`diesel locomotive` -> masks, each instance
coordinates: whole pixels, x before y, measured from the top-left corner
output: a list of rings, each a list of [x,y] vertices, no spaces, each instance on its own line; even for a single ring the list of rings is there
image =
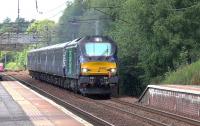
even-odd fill
[[[97,94],[110,95],[112,91],[116,95],[118,91],[118,87],[117,64],[117,46],[115,42],[110,38],[106,36],[88,36],[76,39],[72,41],[54,45],[32,50],[28,54],[28,59],[27,66],[30,74],[33,78],[48,82],[63,88],[71,89],[75,92],[79,92],[84,95],[87,94]]]

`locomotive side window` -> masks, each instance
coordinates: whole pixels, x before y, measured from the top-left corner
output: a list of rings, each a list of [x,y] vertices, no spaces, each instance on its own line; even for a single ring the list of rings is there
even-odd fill
[[[91,42],[85,44],[85,51],[87,56],[110,56],[112,51],[111,44],[109,43],[91,43],[93,42],[89,43]]]

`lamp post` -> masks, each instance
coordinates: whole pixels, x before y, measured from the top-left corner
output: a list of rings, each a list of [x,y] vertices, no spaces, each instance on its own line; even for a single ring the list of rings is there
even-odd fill
[[[96,20],[95,23],[95,34],[98,35],[99,35],[99,20]]]
[[[19,16],[20,12],[19,5],[19,3],[20,5],[19,0],[18,1],[18,12],[17,23],[18,27],[17,25],[17,35],[19,32]]]
[[[19,5],[19,0],[18,1],[18,21],[19,19],[19,12],[20,14]]]

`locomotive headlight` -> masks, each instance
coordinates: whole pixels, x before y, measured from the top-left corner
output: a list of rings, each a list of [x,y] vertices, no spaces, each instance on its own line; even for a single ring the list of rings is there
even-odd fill
[[[82,68],[82,72],[84,73],[88,72],[88,69],[86,68]]]
[[[116,73],[116,68],[111,68],[110,71],[113,75],[114,74]]]

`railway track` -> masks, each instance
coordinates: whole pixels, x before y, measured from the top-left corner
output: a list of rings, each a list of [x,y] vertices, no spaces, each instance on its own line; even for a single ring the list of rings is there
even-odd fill
[[[29,83],[14,77],[9,75],[10,80],[11,79],[12,80],[16,80],[29,87],[35,91],[43,95],[44,96],[45,96],[52,100],[58,104],[64,107],[72,112],[76,114],[87,121],[96,126],[114,126],[114,125],[100,118],[77,107],[59,98],[50,94],[47,92]],[[4,76],[8,76],[8,75],[4,75]]]
[[[136,108],[135,110],[142,110],[151,113],[166,117],[170,118],[173,120],[181,121],[186,123],[187,124],[198,126],[200,125],[200,123],[198,120],[194,120],[190,118],[184,117],[174,114],[147,107],[136,104],[132,104],[124,101],[120,101],[119,99],[113,98],[109,100],[125,106]],[[173,124],[166,123],[164,120],[165,124],[164,122],[158,119],[153,119],[143,115],[134,113],[129,111],[126,110],[128,109],[122,109],[119,107],[110,106],[109,104],[103,103],[102,104],[101,100],[95,100],[84,97],[81,97],[83,96],[72,93],[70,93],[75,95],[72,95],[80,99],[84,99],[88,101],[96,102],[98,104],[110,110],[115,111],[122,113],[131,117],[135,117],[135,119],[138,119],[143,121],[149,124],[156,126],[170,126]],[[66,101],[62,101],[60,98],[56,99],[50,94],[48,95],[51,95],[46,97],[48,97],[70,110],[74,113],[75,113],[89,122],[90,122],[95,125],[113,125],[108,122],[101,119],[95,116],[95,118],[89,116],[93,116],[94,115],[90,114],[86,116],[83,114],[79,114],[86,112],[83,110],[80,111],[82,112],[77,112],[74,110],[73,110],[74,108],[71,109],[70,107],[73,106],[71,103],[69,109],[66,104]],[[35,90],[34,88],[35,88],[34,86],[22,80],[15,78],[19,81],[25,84]],[[43,92],[37,91],[38,92],[42,94],[43,94]],[[91,118],[93,119],[90,119]]]
[[[120,109],[120,108],[109,105],[101,102],[98,102],[98,103],[103,105],[107,107],[117,111],[121,111],[123,113],[136,117],[145,121],[146,122],[147,122],[152,125],[155,126],[171,126],[165,123],[163,123],[159,121],[146,117],[142,115],[127,111],[127,110]]]
[[[97,102],[95,103],[100,104],[110,109],[116,110],[126,114],[129,115],[136,117],[143,120],[148,123],[154,126],[170,126],[168,124],[164,123],[161,122],[147,117],[141,116],[143,115],[133,113],[119,108],[113,106],[100,102],[97,100],[93,100],[91,101]],[[76,95],[76,93],[74,96],[81,99],[82,99],[90,100],[92,99],[89,99],[80,95]]]
[[[133,107],[137,109],[143,110],[149,112],[163,116],[173,119],[175,119],[186,123],[189,124],[196,126],[200,126],[200,121],[198,120],[193,119],[179,115],[172,113],[160,110],[145,106],[140,105],[136,103],[130,103],[116,99],[117,98],[112,98],[111,101],[117,102],[117,103],[128,106]]]
[[[69,103],[67,103],[61,99],[58,98],[52,95],[47,92],[40,89],[39,89],[33,85],[25,81],[10,75],[10,77],[24,84],[32,89],[49,98],[53,100],[57,103],[63,106],[71,111],[76,114],[83,118],[94,125],[103,126],[114,126],[108,122],[101,119],[87,112],[76,107]],[[140,115],[139,114],[135,114],[122,109],[110,106],[106,104],[100,103],[100,102],[98,103],[109,108],[110,109],[120,111],[122,113],[136,117],[144,121],[145,122],[150,124],[154,126],[170,126],[167,124],[163,123],[156,120],[151,119]],[[83,99],[86,98],[79,95],[73,95],[76,97],[80,99]],[[96,100],[93,100],[89,99],[94,102]],[[87,97],[86,99],[88,100]]]

